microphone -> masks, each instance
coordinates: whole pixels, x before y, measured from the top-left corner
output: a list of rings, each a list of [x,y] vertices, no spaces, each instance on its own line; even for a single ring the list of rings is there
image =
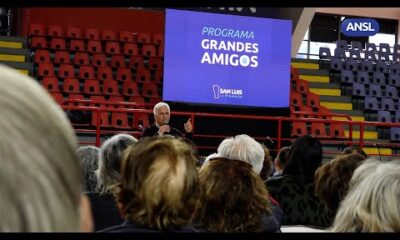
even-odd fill
[[[273,140],[272,140],[268,135],[264,141],[264,144],[269,148],[270,148],[275,144]]]

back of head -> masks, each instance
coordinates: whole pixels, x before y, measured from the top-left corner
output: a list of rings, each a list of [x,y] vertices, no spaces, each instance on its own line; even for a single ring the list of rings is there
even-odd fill
[[[349,185],[349,189],[345,198],[342,202],[336,215],[333,227],[333,231],[340,232],[400,232],[400,161],[395,160],[384,162],[374,159],[367,159],[355,170]]]
[[[0,119],[0,133],[2,137],[0,151],[2,166],[0,170],[0,193],[2,202],[0,208],[1,218],[0,231],[79,231],[80,170],[79,162],[75,154],[76,140],[73,130],[64,113],[45,90],[33,79],[7,67],[0,66],[0,106],[2,113]]]
[[[318,139],[313,137],[309,135],[305,135],[296,139],[291,148],[291,150],[287,164],[283,171],[283,175],[289,175],[297,179],[303,183],[313,181],[315,172],[317,168],[321,165],[322,161],[322,144]]]
[[[315,176],[315,190],[317,195],[322,202],[335,214],[340,202],[341,202],[345,196],[348,190],[348,185],[355,169],[366,159],[363,156],[356,153],[345,155],[339,155],[330,161],[324,164],[317,169]]]
[[[278,151],[277,158],[276,158],[279,163],[280,167],[283,169],[284,169],[288,161],[291,149],[292,148],[287,146],[282,148]]]
[[[117,189],[116,195],[124,217],[139,225],[157,229],[166,229],[178,226],[184,226],[190,224],[192,216],[196,209],[198,200],[198,173],[196,167],[196,162],[194,151],[190,145],[179,139],[167,136],[160,136],[155,138],[146,138],[128,148],[124,156],[121,169],[122,179]]]
[[[260,177],[265,181],[269,178],[272,172],[273,164],[272,157],[271,157],[269,149],[263,144],[261,145],[263,149],[265,154],[264,158],[263,165],[262,169],[260,173]]]
[[[238,135],[234,137],[226,139],[222,141],[218,148],[218,155],[224,158],[227,158],[233,160],[238,160],[243,161],[251,165],[252,165],[254,171],[258,174],[261,172],[263,165],[265,153],[260,143],[259,143],[249,136],[244,134]]]
[[[263,230],[262,216],[271,213],[270,207],[268,201],[268,192],[264,183],[258,174],[253,171],[251,165],[242,161],[226,159],[227,158],[213,158],[200,170],[200,186],[201,192],[200,197],[202,205],[199,213],[199,217],[203,225],[208,231],[215,232],[256,232]]]
[[[368,156],[360,147],[356,146],[349,146],[344,149],[342,153],[345,154],[349,154],[356,153],[361,155],[365,158],[368,158]]]
[[[118,134],[108,139],[101,145],[100,150],[99,164],[99,168],[97,173],[98,179],[97,191],[103,194],[106,193],[111,193],[110,189],[113,185],[118,183],[120,180],[120,173],[122,156],[125,149],[129,146],[137,141],[137,139],[130,135],[126,134]]]
[[[98,168],[98,162],[100,149],[94,146],[82,146],[78,148],[76,152],[78,157],[81,161],[81,183],[83,187],[83,190],[89,192],[94,192],[97,184],[97,178],[95,172]]]

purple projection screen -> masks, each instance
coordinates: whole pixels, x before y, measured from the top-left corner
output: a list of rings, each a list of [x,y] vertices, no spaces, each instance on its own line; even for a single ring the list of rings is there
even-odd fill
[[[291,46],[291,21],[263,18],[166,9],[166,16],[164,64],[163,100],[177,102],[242,106],[274,108],[280,108],[289,107]]]

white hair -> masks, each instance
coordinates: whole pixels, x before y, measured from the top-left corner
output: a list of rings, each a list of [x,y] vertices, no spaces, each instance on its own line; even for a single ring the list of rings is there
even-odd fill
[[[0,65],[0,108],[2,112],[0,116],[0,152],[2,165],[0,169],[0,193],[1,197],[0,214],[0,232],[75,232],[80,230],[80,219],[79,208],[81,190],[80,185],[80,165],[75,153],[76,145],[76,138],[72,127],[61,108],[43,88],[34,79],[8,67]]]
[[[243,161],[252,165],[254,171],[258,174],[261,172],[263,165],[265,154],[264,150],[260,143],[259,143],[249,136],[245,134],[241,134],[243,135],[238,135],[234,137],[226,139],[222,141],[218,148],[218,156],[226,158],[233,160],[239,160]]]
[[[106,193],[110,193],[110,188],[112,186],[120,181],[120,170],[121,162],[124,150],[129,146],[134,143],[138,141],[135,137],[127,134],[118,134],[108,139],[102,144],[100,148],[99,163],[99,169],[96,171],[98,183],[96,190],[102,194]]]
[[[169,113],[170,112],[170,108],[168,104],[164,102],[160,102],[156,104],[153,109],[153,114],[156,115],[157,115],[158,109],[164,106],[168,109]]]
[[[350,181],[348,193],[340,205],[333,224],[333,231],[338,232],[400,232],[400,160],[395,160],[382,162],[376,159],[368,159],[363,162],[355,171]]]
[[[201,167],[201,169],[206,165],[208,164],[211,159],[215,158],[219,158],[220,157],[217,153],[213,153],[209,155],[205,158],[205,159]]]

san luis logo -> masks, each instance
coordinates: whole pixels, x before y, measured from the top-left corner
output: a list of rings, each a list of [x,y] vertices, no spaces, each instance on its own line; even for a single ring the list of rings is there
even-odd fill
[[[344,35],[352,37],[359,37],[372,36],[379,32],[379,24],[375,19],[363,18],[350,18],[344,20],[341,25],[341,30]]]

